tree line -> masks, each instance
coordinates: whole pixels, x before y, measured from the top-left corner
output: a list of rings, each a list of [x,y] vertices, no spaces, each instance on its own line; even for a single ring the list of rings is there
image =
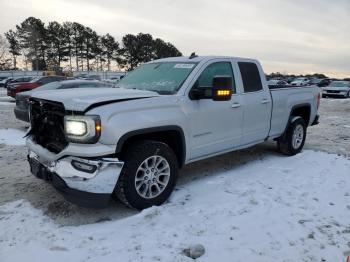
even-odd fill
[[[110,34],[98,35],[96,31],[88,27],[76,22],[69,22],[59,23],[55,21],[46,24],[39,19],[34,17],[28,17],[13,30],[12,29],[4,34],[8,42],[6,47],[11,55],[11,61],[7,60],[7,68],[11,64],[11,69],[17,69],[19,57],[24,61],[26,67],[31,66],[33,70],[53,70],[61,67],[64,65],[68,66],[70,70],[110,70],[113,63],[126,70],[131,70],[140,64],[151,60],[168,57],[181,56],[181,53],[174,45],[159,38],[155,38],[150,34],[139,33],[138,35],[128,34],[124,35],[120,43]]]

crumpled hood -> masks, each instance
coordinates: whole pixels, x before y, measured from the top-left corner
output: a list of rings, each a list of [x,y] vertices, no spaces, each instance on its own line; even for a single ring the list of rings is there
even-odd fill
[[[111,102],[115,102],[128,100],[146,98],[158,96],[160,95],[156,92],[140,90],[133,89],[117,88],[78,88],[74,89],[69,89],[53,90],[34,93],[32,97],[35,98],[58,102],[61,102],[64,106],[66,110],[79,111],[85,111],[92,106]]]

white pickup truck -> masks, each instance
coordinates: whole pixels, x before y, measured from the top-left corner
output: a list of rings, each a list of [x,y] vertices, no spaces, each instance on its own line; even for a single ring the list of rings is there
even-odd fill
[[[317,112],[320,100],[320,92],[318,87],[275,87],[270,90],[266,82],[264,73],[258,61],[250,59],[231,57],[199,57],[194,55],[190,57],[180,57],[157,60],[141,65],[120,81],[118,88],[66,90],[41,92],[32,97],[30,103],[30,113],[31,129],[27,135],[28,157],[32,173],[39,178],[49,181],[69,200],[79,205],[94,207],[103,207],[114,196],[129,206],[138,209],[162,204],[169,197],[175,186],[179,168],[189,163],[228,152],[252,146],[270,139],[277,141],[278,147],[283,154],[293,155],[301,151],[305,141],[307,127],[318,123],[318,116]]]

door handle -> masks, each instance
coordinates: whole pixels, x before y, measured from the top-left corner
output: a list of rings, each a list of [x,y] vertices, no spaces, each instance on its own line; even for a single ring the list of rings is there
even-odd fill
[[[238,108],[242,105],[238,103],[237,103],[233,103],[232,106],[232,108]]]
[[[270,102],[266,99],[264,99],[260,102],[263,104],[266,104]]]

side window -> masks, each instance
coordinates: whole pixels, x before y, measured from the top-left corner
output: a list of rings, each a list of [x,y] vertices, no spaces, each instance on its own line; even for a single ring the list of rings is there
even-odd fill
[[[234,94],[236,90],[232,67],[230,62],[215,62],[206,67],[199,77],[198,80],[198,88],[204,88],[202,89],[211,88],[214,76],[223,76],[223,75],[232,77],[232,89]]]
[[[258,68],[256,64],[255,63],[245,62],[238,62],[238,64],[241,74],[243,82],[244,90],[245,93],[250,92],[254,92],[262,90],[262,84]]]

